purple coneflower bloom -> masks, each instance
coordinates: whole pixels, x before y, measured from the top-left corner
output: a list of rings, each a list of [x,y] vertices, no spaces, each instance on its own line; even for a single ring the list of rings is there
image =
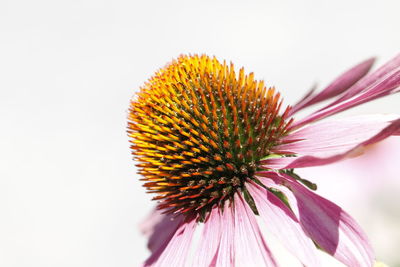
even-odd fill
[[[348,266],[372,266],[374,261],[373,251],[365,234],[354,220],[338,206],[315,193],[316,185],[296,174],[294,169],[328,164],[359,154],[365,146],[378,142],[392,135],[400,135],[400,115],[377,115],[359,116],[343,119],[320,120],[358,105],[399,91],[400,79],[400,55],[368,75],[374,59],[367,60],[347,71],[319,93],[311,91],[297,105],[283,109],[279,94],[272,88],[267,89],[262,81],[255,81],[252,74],[246,75],[243,69],[236,73],[232,64],[220,63],[217,59],[197,55],[180,57],[155,74],[142,88],[131,102],[128,131],[131,138],[133,153],[139,162],[138,166],[148,191],[157,195],[153,198],[159,201],[158,208],[143,225],[143,232],[149,236],[148,246],[152,253],[143,266],[278,266],[263,237],[270,233],[274,234],[291,253],[305,266],[321,266],[315,252],[318,247]],[[297,111],[328,99],[332,99],[324,107],[299,120],[293,118]],[[198,246],[192,246],[195,229],[198,224],[205,224]],[[263,233],[256,220],[258,216],[265,222],[268,233]]]

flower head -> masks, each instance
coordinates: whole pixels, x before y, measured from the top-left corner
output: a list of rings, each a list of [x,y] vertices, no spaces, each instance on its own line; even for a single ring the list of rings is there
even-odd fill
[[[243,190],[247,181],[255,179],[254,175],[261,160],[273,152],[269,152],[285,134],[290,123],[286,121],[289,108],[280,116],[281,100],[273,88],[266,89],[263,83],[255,81],[252,75],[245,75],[243,69],[239,70],[238,78],[232,65],[220,64],[217,59],[204,56],[183,57],[183,56],[159,72],[146,85],[138,95],[137,99],[132,102],[129,127],[133,138],[132,147],[137,158],[141,162],[138,166],[149,191],[158,194],[154,199],[163,201],[158,207],[176,213],[199,213],[204,215],[214,204],[221,205],[226,199],[232,199],[237,190]]]
[[[305,266],[319,266],[315,251],[315,245],[349,266],[371,266],[373,261],[372,250],[364,233],[351,217],[335,204],[315,194],[316,185],[300,177],[295,173],[294,168],[328,164],[358,153],[366,145],[377,142],[391,135],[400,134],[400,119],[398,115],[365,116],[337,121],[315,122],[321,119],[354,106],[397,91],[400,83],[400,55],[370,75],[366,75],[374,60],[367,60],[345,73],[318,94],[312,91],[292,108],[283,108],[279,93],[273,88],[267,88],[262,81],[254,80],[253,74],[246,75],[242,67],[236,74],[233,64],[220,63],[216,58],[195,55],[180,57],[155,74],[142,88],[131,102],[128,130],[139,171],[148,191],[155,194],[154,199],[159,201],[158,208],[164,213],[155,212],[144,226],[144,231],[150,236],[149,247],[153,252],[151,257],[145,262],[145,266],[185,266],[195,226],[204,222],[205,228],[193,264],[197,266],[229,266],[234,265],[277,266],[276,261],[269,250],[255,219],[258,215],[266,221],[267,226]],[[291,118],[299,110],[329,98],[336,98],[325,107],[300,120]]]

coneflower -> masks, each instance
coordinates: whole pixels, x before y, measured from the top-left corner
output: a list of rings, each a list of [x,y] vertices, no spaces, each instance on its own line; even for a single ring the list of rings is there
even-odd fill
[[[262,81],[255,81],[252,73],[247,75],[242,68],[236,73],[233,64],[220,63],[216,58],[195,55],[180,57],[155,74],[141,89],[131,102],[128,130],[137,164],[145,186],[158,202],[158,210],[148,220],[145,229],[150,238],[149,247],[152,253],[144,266],[185,266],[189,265],[188,254],[196,225],[204,223],[204,231],[191,263],[194,266],[278,266],[270,251],[256,222],[256,215],[265,220],[268,229],[278,237],[288,249],[306,266],[321,266],[315,254],[316,247],[332,255],[348,266],[373,266],[373,252],[365,235],[352,218],[335,204],[315,194],[316,185],[294,173],[296,168],[328,164],[358,153],[366,145],[377,142],[391,135],[400,134],[400,119],[398,115],[375,115],[314,123],[318,120],[360,104],[398,91],[400,80],[400,55],[370,75],[366,75],[374,60],[367,60],[348,71],[319,93],[311,92],[301,101],[292,107],[284,107],[279,93],[273,88],[267,88]],[[336,98],[325,107],[300,120],[294,120],[292,116],[301,109],[330,98]]]

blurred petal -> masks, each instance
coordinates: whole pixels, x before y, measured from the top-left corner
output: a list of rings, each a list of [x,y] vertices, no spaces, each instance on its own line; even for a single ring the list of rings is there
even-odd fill
[[[249,183],[247,187],[256,204],[258,210],[261,218],[263,218],[267,225],[269,230],[282,242],[285,247],[301,261],[304,265],[309,267],[316,266],[321,266],[315,253],[316,249],[310,238],[306,236],[293,212],[276,196],[264,188],[254,183]],[[269,184],[267,180],[262,181],[269,188]]]
[[[400,119],[398,115],[370,115],[366,116],[359,116],[343,119],[321,122],[307,126],[291,134],[286,137],[286,144],[280,145],[275,149],[281,153],[290,153],[297,154],[299,157],[273,158],[262,161],[263,167],[275,169],[296,168],[322,165],[329,164],[342,159],[360,154],[365,146],[378,142],[392,135],[396,135],[400,130]],[[292,142],[290,140],[300,140]]]
[[[165,247],[169,240],[170,240],[180,224],[181,224],[184,218],[183,216],[178,216],[174,217],[174,215],[168,214],[163,214],[158,210],[154,210],[151,215],[147,219],[149,220],[147,226],[145,226],[145,223],[142,223],[141,228],[142,232],[147,236],[149,236],[149,239],[147,245],[150,251],[154,252],[158,250],[162,247]]]
[[[344,73],[335,80],[328,86],[320,92],[316,94],[309,94],[302,100],[298,103],[294,105],[290,113],[291,116],[298,111],[302,109],[312,105],[336,96],[342,93],[348,89],[364,76],[366,75],[371,68],[375,60],[373,57],[357,65]]]
[[[139,228],[142,234],[146,236],[147,237],[153,234],[155,226],[162,221],[165,216],[165,215],[155,208],[154,208],[148,216],[139,224]]]
[[[290,110],[288,115],[290,116],[292,115],[301,109],[305,108],[308,101],[314,97],[316,95],[314,94],[317,88],[317,84],[314,84],[307,92],[297,103],[293,105],[291,110]]]
[[[167,240],[168,243],[164,245],[159,247],[156,251],[154,251],[150,257],[144,264],[144,266],[184,266],[187,259],[188,253],[192,239],[196,224],[196,219],[188,219],[187,221],[181,222],[176,231],[174,232],[172,237]]]
[[[234,201],[235,234],[234,233],[235,243],[235,266],[277,266],[277,264],[266,244],[262,236],[254,214],[247,204],[239,194],[235,194]]]
[[[325,251],[336,258],[347,266],[362,267],[371,267],[373,263],[374,254],[367,237],[360,227],[348,214],[335,204],[321,197],[307,189],[289,176],[283,174],[286,178],[285,183],[291,190],[296,198],[300,216],[299,220],[303,228],[314,241]]]

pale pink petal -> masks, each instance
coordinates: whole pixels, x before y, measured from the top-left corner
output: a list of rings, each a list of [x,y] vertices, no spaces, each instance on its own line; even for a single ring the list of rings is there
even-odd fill
[[[342,93],[348,89],[364,76],[366,75],[371,68],[375,60],[374,58],[365,61],[357,65],[344,73],[335,80],[328,86],[320,92],[316,94],[312,94],[313,91],[304,98],[291,109],[289,116],[293,115],[293,114],[302,109],[312,105],[336,96]]]
[[[265,160],[261,162],[262,166],[266,168],[277,169],[294,168],[315,166],[329,164],[347,157],[356,156],[360,154],[365,146],[378,142],[392,135],[398,134],[400,130],[400,119],[398,115],[369,115],[367,116],[359,116],[343,119],[331,120],[309,125],[287,136],[283,141],[283,145],[278,146],[273,150],[277,153],[289,153],[296,154],[298,157],[274,158]],[[292,143],[291,140],[299,140]]]
[[[210,212],[208,217],[204,223],[204,229],[201,238],[199,246],[197,250],[194,254],[194,258],[193,265],[199,267],[205,267],[212,266],[212,262],[216,259],[216,255],[221,238],[221,231],[222,233],[221,227],[223,227],[222,222],[222,217],[220,213],[220,209],[218,206],[214,206]]]
[[[283,143],[288,143],[276,147],[276,150],[283,151],[288,151],[302,155],[312,155],[318,157],[329,157],[336,154],[340,154],[365,141],[376,135],[388,126],[395,120],[400,119],[400,115],[386,114],[388,115],[379,114],[374,115],[367,115],[357,116],[321,122],[307,126],[293,133],[282,139]],[[301,140],[296,142],[289,142],[292,140]]]
[[[233,208],[229,202],[230,201],[225,201],[224,209],[222,215],[222,226],[223,224],[220,243],[218,249],[217,256],[214,262],[215,266],[222,267],[229,267],[234,266],[235,259],[234,246],[234,230],[235,226],[234,223],[234,219]]]
[[[372,81],[367,75],[366,79],[370,82],[366,86],[366,88],[363,87],[350,97],[347,97],[328,105],[306,117],[298,121],[296,121],[291,125],[291,129],[299,128],[304,125],[320,119],[324,118],[353,107],[373,100],[387,95],[399,92],[400,80],[400,65],[398,65],[393,69],[388,72],[383,74],[376,79]],[[396,62],[398,64],[400,63]]]
[[[168,266],[185,266],[188,256],[189,250],[196,224],[196,219],[186,219],[185,221],[181,222],[177,229],[172,236],[167,244],[160,246],[157,250],[153,252],[149,259],[147,259],[143,266],[150,266],[154,267],[157,266],[161,267]]]
[[[247,187],[256,204],[258,210],[261,218],[263,218],[266,223],[269,230],[282,242],[285,247],[301,261],[304,265],[309,267],[316,266],[320,266],[320,263],[315,253],[316,249],[314,244],[309,237],[306,236],[293,212],[276,196],[264,188],[254,183],[249,183]],[[266,179],[262,181],[265,186],[269,187],[270,182]],[[275,184],[271,185],[275,188]]]
[[[348,214],[335,204],[323,198],[312,192],[287,175],[281,174],[285,177],[283,183],[290,188],[296,198],[300,216],[299,220],[304,229],[308,234],[323,250],[332,255],[347,266],[358,267],[371,267],[373,264],[374,254],[367,237],[360,227]]]
[[[256,220],[255,215],[248,205],[238,192],[234,198],[234,210],[235,226],[234,230],[235,260],[235,266],[277,266],[277,264],[266,244]]]
[[[274,158],[263,160],[259,163],[262,168],[268,169],[272,169],[276,170],[285,169],[289,168],[289,166],[303,165],[307,165],[301,161],[299,163],[300,158],[294,157],[284,157],[280,158]],[[314,166],[312,165],[313,161],[313,158],[311,159],[305,163],[309,163],[309,166]],[[300,157],[303,158],[305,157]],[[290,167],[293,168],[295,167]]]

